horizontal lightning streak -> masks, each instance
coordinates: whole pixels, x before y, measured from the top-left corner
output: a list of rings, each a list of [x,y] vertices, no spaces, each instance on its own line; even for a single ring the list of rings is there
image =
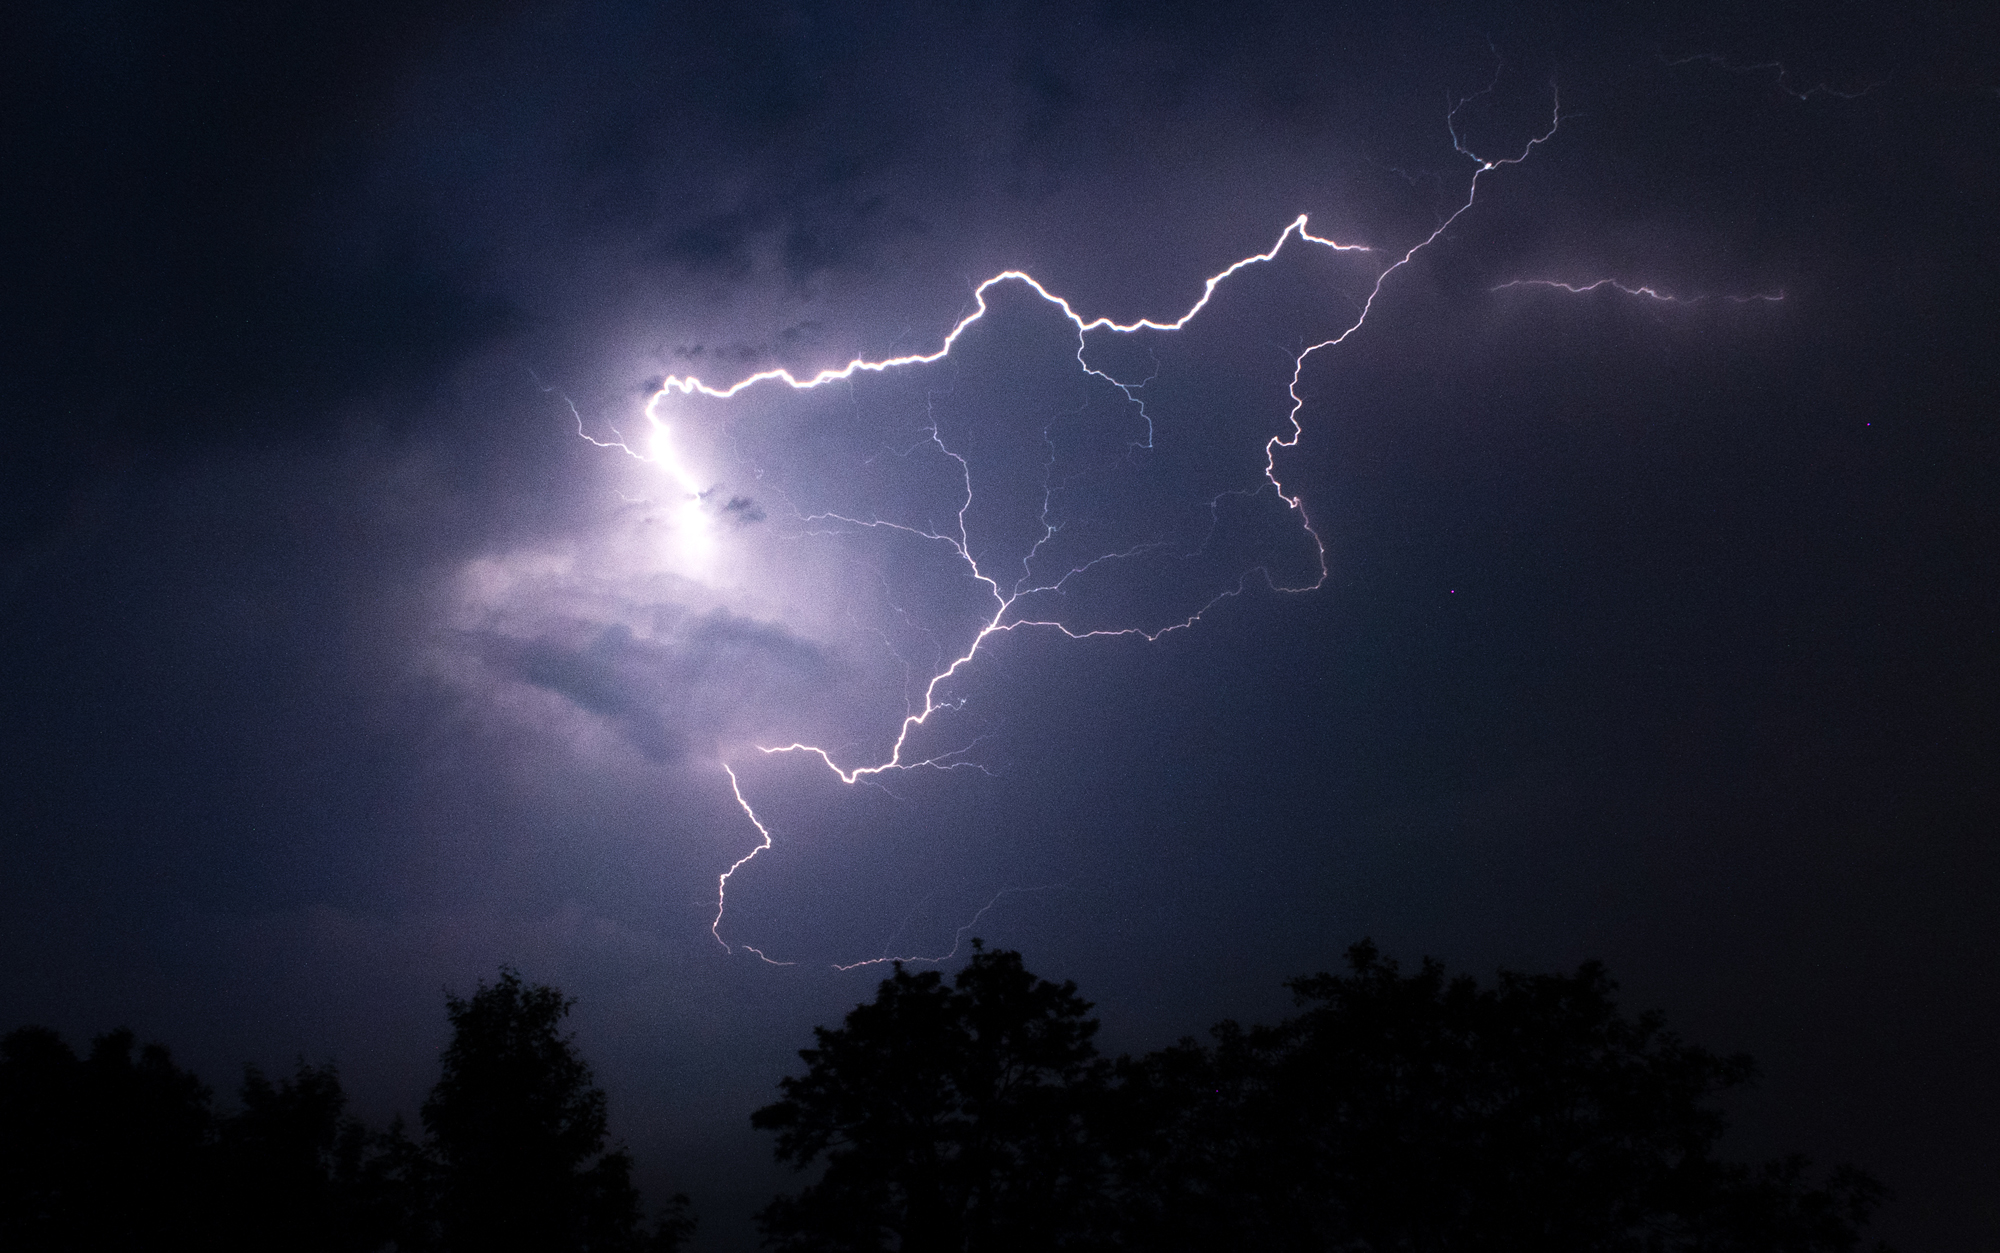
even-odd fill
[[[1586,284],[1573,284],[1557,280],[1539,279],[1514,280],[1488,289],[1495,292],[1522,287],[1541,287],[1579,295],[1594,292],[1608,287],[1627,296],[1642,297],[1661,303],[1680,305],[1696,305],[1715,299],[1724,299],[1733,303],[1782,302],[1786,297],[1784,292],[1741,295],[1680,297],[1649,285],[1629,286],[1610,278],[1602,278]]]
[[[1868,82],[1855,89],[1840,89],[1822,81],[1802,90],[1792,85],[1792,72],[1783,62],[1771,61],[1748,64],[1738,64],[1721,55],[1712,53],[1698,53],[1675,59],[1660,58],[1667,67],[1676,68],[1698,62],[1705,63],[1727,72],[1740,75],[1775,71],[1774,85],[1781,91],[1799,101],[1810,101],[1814,96],[1825,95],[1848,101],[1857,100],[1888,84],[1888,77]]]
[[[941,964],[948,961],[957,954],[967,935],[1002,898],[1009,895],[1052,890],[1067,885],[1061,884],[1049,884],[1036,887],[1001,889],[965,923],[955,931],[953,947],[945,954],[937,957],[915,956],[882,956],[845,964],[832,963],[832,968],[842,972],[883,964]]]
[[[961,335],[987,313],[986,293],[997,284],[1009,281],[1023,282],[1047,301],[1060,308],[1081,334],[1100,329],[1130,334],[1141,330],[1178,331],[1202,311],[1222,282],[1244,267],[1273,260],[1291,235],[1336,251],[1372,251],[1364,245],[1344,244],[1310,234],[1306,229],[1308,218],[1303,213],[1286,227],[1270,250],[1241,259],[1207,280],[1203,294],[1181,318],[1163,324],[1146,317],[1130,323],[1119,323],[1108,317],[1085,320],[1065,299],[1054,294],[1025,271],[1008,270],[988,278],[975,288],[975,310],[962,318],[945,337],[939,349],[929,354],[911,354],[874,361],[855,359],[842,367],[825,369],[803,380],[782,366],[753,374],[725,387],[715,388],[694,377],[669,376],[649,403],[648,412],[669,392],[704,395],[726,400],[759,383],[780,381],[801,391],[852,378],[859,372],[878,373],[907,366],[934,363],[945,358]],[[1118,385],[1116,380],[1085,365],[1086,372]]]

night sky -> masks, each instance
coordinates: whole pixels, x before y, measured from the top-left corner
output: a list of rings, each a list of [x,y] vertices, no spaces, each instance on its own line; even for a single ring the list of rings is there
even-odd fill
[[[692,1192],[706,1249],[751,1248],[750,1212],[789,1181],[748,1121],[819,1025],[871,994],[886,957],[943,957],[976,934],[1094,999],[1112,1052],[1288,1010],[1283,978],[1333,966],[1356,939],[1479,974],[1606,961],[1624,993],[1706,1046],[1757,1055],[1766,1078],[1734,1106],[1733,1152],[1856,1161],[1896,1191],[1877,1229],[1909,1251],[2000,1249],[2000,813],[1996,813],[2000,42],[1970,7],[1815,6],[1744,20],[1728,5],[1611,19],[1589,7],[1224,4],[135,4],[18,5],[0,24],[0,317],[0,1028],[45,1022],[76,1042],[126,1023],[228,1092],[241,1067],[333,1058],[362,1115],[416,1114],[447,1033],[442,999],[511,964],[580,998],[573,1022],[650,1196]],[[1023,270],[1083,319],[1178,321],[1218,273],[1279,239],[1179,331],[1089,332],[1022,281],[997,282],[945,357],[800,390],[770,381],[718,399],[660,387],[938,352],[992,275]]]

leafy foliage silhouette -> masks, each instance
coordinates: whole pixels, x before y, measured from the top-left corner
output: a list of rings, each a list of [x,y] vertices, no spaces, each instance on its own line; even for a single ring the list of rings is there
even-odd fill
[[[1209,1037],[1109,1063],[1097,1055],[1097,1023],[1075,986],[1033,976],[1018,954],[979,945],[954,978],[902,969],[800,1055],[806,1066],[751,1122],[776,1134],[778,1159],[819,1175],[796,1195],[777,1198],[758,1216],[767,1243],[787,1252],[1242,1249],[1358,1253],[1852,1253],[1884,1190],[1846,1166],[1818,1179],[1802,1156],[1749,1166],[1716,1155],[1726,1124],[1715,1100],[1755,1077],[1748,1057],[1718,1055],[1680,1040],[1656,1014],[1623,1015],[1605,969],[1589,962],[1569,976],[1504,973],[1487,989],[1428,960],[1407,976],[1365,940],[1348,951],[1348,972],[1291,980],[1301,1013],[1270,1027],[1220,1023]],[[503,966],[498,983],[446,1001],[453,1032],[416,1141],[400,1125],[374,1132],[350,1117],[335,1069],[305,1064],[277,1082],[246,1068],[239,1113],[217,1115],[208,1089],[159,1046],[113,1031],[81,1058],[48,1029],[26,1026],[0,1039],[0,1245],[10,1250],[189,1247],[428,1253],[666,1253],[692,1232],[684,1196],[645,1226],[626,1151],[607,1140],[606,1098],[562,1025],[573,1002]]]
[[[817,1047],[801,1051],[808,1073],[780,1082],[784,1099],[752,1114],[753,1126],[777,1132],[777,1157],[801,1169],[824,1162],[821,1178],[795,1197],[777,1199],[759,1215],[768,1243],[789,1251],[898,1248],[907,1251],[1067,1247],[1105,1194],[1101,1158],[1088,1139],[1089,1106],[1107,1073],[1092,1042],[1098,1026],[1072,983],[1054,984],[1026,972],[1018,952],[988,952],[976,942],[974,954],[949,985],[934,971],[911,973],[898,964],[873,1002],[856,1007],[838,1029],[816,1028]]]
[[[900,969],[837,1030],[818,1029],[805,1076],[782,1080],[784,1100],[755,1112],[752,1125],[778,1132],[777,1157],[800,1168],[824,1162],[820,1181],[763,1211],[767,1242],[783,1250],[1094,1249],[1594,1253],[1846,1253],[1857,1248],[1882,1187],[1849,1167],[1816,1184],[1803,1157],[1752,1167],[1716,1158],[1726,1121],[1714,1099],[1754,1078],[1750,1058],[1718,1055],[1678,1039],[1657,1015],[1624,1016],[1604,968],[1588,962],[1571,975],[1502,974],[1490,989],[1428,960],[1408,976],[1366,940],[1348,952],[1349,973],[1309,975],[1290,982],[1303,1012],[1272,1027],[1221,1023],[1210,1035],[1106,1066],[1090,1044],[1096,1025],[1073,987],[1036,980],[1015,953],[978,951],[953,982]]]
[[[165,1047],[149,1043],[134,1056],[135,1036],[121,1029],[97,1038],[87,1056],[80,1059],[53,1031],[33,1026],[13,1030],[0,1045],[0,1218],[0,1244],[17,1250],[164,1246],[182,1233],[206,1227],[204,1186],[214,1122],[210,1091],[193,1075],[176,1067]]]
[[[574,1003],[553,987],[524,984],[517,971],[504,967],[496,985],[481,984],[470,998],[446,997],[454,1034],[442,1057],[442,1075],[421,1113],[429,1140],[436,1239],[444,1250],[602,1253],[675,1248],[690,1229],[685,1197],[677,1197],[651,1234],[642,1231],[637,1192],[630,1179],[631,1159],[622,1147],[607,1147],[607,1098],[561,1025]]]
[[[1488,990],[1428,959],[1408,976],[1366,940],[1349,950],[1347,975],[1315,974],[1288,983],[1305,1012],[1270,1028],[1219,1024],[1208,1046],[1190,1040],[1118,1066],[1124,1113],[1111,1147],[1125,1180],[1125,1232],[1134,1247],[1318,1249],[1759,1250],[1815,1253],[1854,1249],[1883,1190],[1859,1171],[1839,1170],[1823,1186],[1809,1183],[1803,1158],[1752,1169],[1714,1156],[1727,1123],[1714,1098],[1754,1079],[1755,1065],[1745,1056],[1719,1056],[1674,1036],[1657,1014],[1622,1015],[1603,966],[1587,962],[1572,975],[1501,974]]]
[[[225,1247],[250,1250],[274,1247],[330,1253],[379,1249],[407,1231],[409,1145],[398,1125],[386,1134],[373,1132],[345,1113],[346,1097],[332,1065],[314,1067],[301,1060],[294,1077],[273,1083],[254,1067],[247,1067],[240,1095],[242,1111],[219,1124],[217,1142],[219,1238]]]
[[[423,1109],[427,1140],[414,1141],[399,1120],[386,1132],[371,1131],[346,1113],[346,1099],[334,1067],[300,1063],[294,1076],[274,1081],[246,1067],[239,1113],[217,1116],[209,1090],[156,1043],[137,1050],[130,1031],[105,1034],[81,1059],[48,1028],[23,1027],[0,1039],[0,1247],[10,1251],[203,1248],[251,1251],[458,1253],[670,1253],[693,1229],[685,1197],[676,1196],[650,1229],[641,1223],[628,1154],[606,1144],[606,1098],[560,1025],[572,1005],[555,989],[526,983],[504,967],[498,984],[446,1002],[455,1034],[443,1057],[443,1075]]]

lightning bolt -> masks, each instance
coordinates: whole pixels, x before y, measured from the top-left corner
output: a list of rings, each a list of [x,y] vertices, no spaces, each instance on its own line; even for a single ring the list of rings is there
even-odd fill
[[[1749,64],[1738,64],[1721,55],[1713,53],[1697,53],[1671,60],[1662,55],[1661,60],[1670,69],[1700,62],[1727,72],[1740,75],[1773,73],[1775,86],[1781,91],[1799,101],[1808,101],[1817,96],[1824,95],[1848,101],[1857,100],[1888,84],[1888,77],[1868,82],[1855,89],[1837,88],[1824,81],[1802,89],[1793,85],[1793,72],[1784,64],[1776,60]]]
[[[1587,294],[1608,288],[1628,296],[1671,305],[1697,305],[1719,298],[1733,303],[1780,302],[1786,299],[1784,291],[1715,297],[1710,295],[1679,296],[1650,285],[1631,286],[1610,278],[1604,278],[1583,284],[1574,284],[1557,280],[1541,279],[1520,279],[1497,285],[1489,290],[1495,292],[1518,288],[1540,288],[1557,290],[1574,295]]]
[[[728,777],[735,798],[759,833],[760,843],[720,874],[718,881],[717,910],[711,928],[712,933],[725,950],[733,953],[734,949],[721,936],[719,930],[725,906],[728,881],[739,869],[773,845],[771,832],[758,817],[741,791],[740,782],[732,766],[723,761],[722,767]],[[772,959],[755,947],[746,944],[742,946],[768,964],[788,966],[796,963]]]
[[[698,560],[707,557],[714,548],[713,526],[701,507],[708,493],[681,460],[675,450],[670,426],[659,417],[652,403],[648,404],[645,415],[649,428],[641,450],[632,448],[622,433],[612,428],[613,439],[601,440],[590,434],[573,400],[565,394],[558,393],[575,421],[579,437],[596,447],[619,450],[638,460],[662,468],[679,490],[672,513],[673,527],[683,556]],[[626,498],[628,504],[649,503]],[[555,390],[543,385],[544,392]]]
[[[1047,891],[1067,886],[1063,884],[1050,884],[1036,887],[1004,889],[997,893],[966,922],[955,931],[952,948],[941,956],[892,956],[887,954],[846,964],[833,963],[833,969],[844,972],[882,964],[942,964],[954,958],[968,935],[981,919],[1005,897],[1011,895]]]
[[[926,757],[912,749],[912,737],[941,710],[961,707],[941,691],[973,665],[985,643],[997,635],[1027,628],[1051,630],[1071,639],[1136,635],[1150,641],[1194,625],[1220,601],[1243,593],[1258,574],[1273,591],[1301,594],[1321,587],[1328,576],[1326,548],[1296,491],[1287,491],[1277,469],[1278,450],[1296,447],[1303,437],[1301,380],[1311,358],[1340,346],[1363,328],[1391,279],[1447,233],[1474,206],[1487,176],[1523,162],[1557,134],[1562,118],[1559,89],[1551,82],[1548,124],[1509,155],[1487,156],[1474,149],[1458,123],[1464,107],[1498,87],[1501,69],[1497,65],[1493,80],[1480,90],[1447,102],[1446,120],[1453,150],[1474,166],[1463,200],[1427,233],[1380,268],[1352,320],[1331,336],[1297,350],[1288,386],[1287,429],[1266,440],[1261,492],[1267,484],[1312,539],[1317,555],[1317,576],[1301,586],[1282,585],[1260,564],[1182,619],[1151,629],[1141,626],[1082,629],[1045,617],[1014,616],[1013,609],[1022,596],[1062,592],[1068,582],[1100,564],[1131,558],[1159,545],[1144,544],[1092,557],[1050,581],[1036,581],[1025,560],[1021,577],[1010,580],[983,567],[973,551],[965,520],[973,499],[971,468],[964,454],[950,448],[934,421],[924,440],[957,466],[964,486],[954,526],[939,527],[826,513],[800,517],[806,528],[892,529],[947,548],[984,590],[990,609],[968,644],[953,657],[940,656],[922,690],[922,702],[910,701],[888,753],[880,759],[844,764],[825,746],[800,741],[755,747],[763,755],[801,754],[815,758],[845,785],[875,784],[894,772],[967,768],[966,747]],[[1199,298],[1176,319],[1120,322],[1108,317],[1087,317],[1024,270],[1008,270],[988,278],[973,290],[974,307],[949,330],[936,350],[847,363],[803,376],[781,367],[753,373],[725,386],[713,386],[692,375],[666,377],[644,407],[650,437],[636,450],[618,432],[612,440],[585,439],[662,466],[683,493],[691,527],[700,520],[700,489],[676,457],[661,406],[675,395],[727,400],[759,386],[782,386],[803,392],[850,379],[939,362],[989,310],[988,295],[998,284],[1019,283],[1062,313],[1076,331],[1076,363],[1085,374],[1117,388],[1146,420],[1144,447],[1151,448],[1154,430],[1142,396],[1147,380],[1127,383],[1092,365],[1085,355],[1089,333],[1180,332],[1204,311],[1222,285],[1247,269],[1273,262],[1289,245],[1310,246],[1338,252],[1373,253],[1369,247],[1313,234],[1303,213],[1285,226],[1269,249],[1236,260],[1206,280]],[[756,846],[720,874],[711,932],[726,951],[735,951],[721,933],[729,882],[737,872],[774,844],[772,832],[745,794],[733,764],[722,761],[733,798],[760,838]],[[1544,287],[1580,294],[1608,286],[1632,296],[1673,303],[1694,303],[1651,286],[1631,287],[1606,278],[1583,286],[1542,279],[1523,279],[1501,287]],[[1044,480],[1042,535],[1027,552],[1030,560],[1059,528],[1048,520],[1050,485]],[[950,957],[968,930],[1000,900],[1003,891],[960,928]],[[900,959],[885,956],[837,967],[843,970]],[[1731,299],[1781,301],[1783,293]],[[1252,492],[1225,492],[1210,501],[1211,513],[1225,496]],[[758,950],[742,944],[766,963],[781,964]]]

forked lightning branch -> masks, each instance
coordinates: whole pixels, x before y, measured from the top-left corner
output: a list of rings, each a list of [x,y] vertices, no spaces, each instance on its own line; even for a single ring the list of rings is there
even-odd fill
[[[1077,641],[1104,636],[1138,636],[1149,640],[1192,626],[1220,601],[1245,592],[1258,577],[1275,592],[1300,593],[1316,590],[1327,578],[1326,550],[1296,490],[1289,490],[1279,475],[1278,454],[1303,439],[1301,378],[1311,358],[1340,346],[1362,329],[1393,278],[1475,207],[1485,178],[1527,159],[1556,135],[1562,120],[1560,97],[1552,84],[1546,125],[1507,156],[1487,157],[1469,145],[1458,122],[1463,108],[1498,85],[1452,102],[1446,118],[1453,150],[1473,166],[1463,199],[1427,233],[1378,269],[1352,317],[1334,333],[1300,348],[1292,360],[1283,425],[1263,445],[1263,480],[1233,493],[1272,492],[1295,519],[1317,555],[1316,575],[1297,582],[1279,581],[1263,568],[1250,568],[1191,612],[1163,625],[1132,624],[1078,628],[1032,610],[1015,612],[1026,597],[1041,605],[1094,567],[1135,556],[1136,549],[1112,549],[1039,577],[1013,577],[977,557],[966,520],[974,502],[974,468],[965,450],[952,447],[934,423],[923,436],[955,469],[962,488],[956,518],[943,527],[827,512],[803,517],[805,523],[894,530],[946,551],[981,590],[984,618],[963,649],[941,659],[904,715],[885,756],[848,761],[832,746],[801,741],[755,745],[762,755],[800,754],[816,759],[843,784],[854,786],[900,772],[957,769],[970,765],[962,748],[942,753],[920,752],[912,740],[941,710],[957,708],[944,689],[976,663],[985,644],[997,635],[1018,630],[1049,631]],[[989,311],[989,298],[1001,285],[1016,284],[1060,313],[1075,330],[1077,370],[1121,392],[1145,422],[1144,449],[1153,446],[1153,416],[1146,408],[1143,379],[1117,377],[1087,359],[1087,338],[1093,334],[1174,333],[1188,327],[1208,308],[1220,289],[1245,271],[1270,264],[1290,247],[1378,255],[1381,250],[1313,234],[1303,214],[1284,227],[1270,249],[1241,258],[1206,280],[1200,298],[1170,321],[1146,317],[1129,323],[1085,315],[1025,271],[1011,270],[989,277],[975,289],[974,308],[956,323],[934,351],[850,363],[803,376],[783,368],[764,370],[719,387],[692,376],[667,377],[645,406],[645,438],[599,440],[579,430],[592,443],[617,449],[657,467],[669,480],[676,501],[678,542],[694,550],[712,542],[698,477],[679,454],[668,412],[679,397],[725,401],[766,388],[808,391],[870,375],[890,374],[942,362]],[[742,941],[733,946],[721,934],[732,876],[773,845],[772,830],[745,791],[736,763],[720,761],[735,802],[758,837],[753,847],[719,874],[712,933],[725,950],[744,947],[766,962],[785,965]],[[1629,284],[1607,278],[1575,283],[1529,278],[1501,286],[1581,294],[1608,288],[1629,296],[1684,304],[1650,284]],[[1045,487],[1042,536],[1028,552],[1031,560],[1054,535]],[[1776,300],[1781,294],[1736,299]]]

